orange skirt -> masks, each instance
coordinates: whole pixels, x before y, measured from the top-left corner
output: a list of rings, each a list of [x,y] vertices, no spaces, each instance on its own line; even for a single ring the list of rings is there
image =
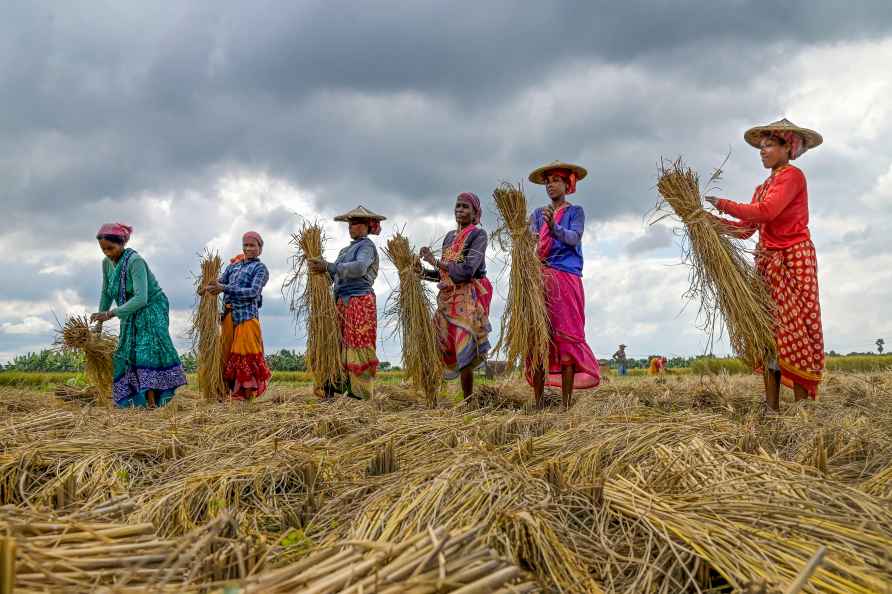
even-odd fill
[[[233,324],[231,311],[227,311],[222,320],[221,346],[225,363],[223,377],[230,389],[232,400],[250,400],[263,394],[267,388],[271,373],[265,361],[261,329],[258,319],[253,319],[245,321],[237,325]]]

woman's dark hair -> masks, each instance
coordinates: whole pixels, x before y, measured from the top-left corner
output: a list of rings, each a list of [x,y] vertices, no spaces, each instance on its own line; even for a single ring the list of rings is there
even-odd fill
[[[110,234],[100,234],[96,236],[96,240],[105,240],[114,243],[118,245],[123,245],[127,242],[122,236]]]

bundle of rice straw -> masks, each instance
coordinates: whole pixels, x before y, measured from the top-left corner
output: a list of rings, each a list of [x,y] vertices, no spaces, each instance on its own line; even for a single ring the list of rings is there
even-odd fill
[[[504,351],[509,367],[515,368],[524,361],[534,369],[545,369],[548,363],[550,335],[550,325],[547,312],[542,273],[542,265],[536,253],[537,240],[529,228],[529,216],[526,199],[520,184],[516,187],[508,183],[504,183],[492,193],[503,223],[491,236],[498,242],[502,250],[510,254],[509,294],[502,319],[499,340],[495,351]]]
[[[291,243],[300,251],[292,259],[292,274],[285,282],[283,290],[290,290],[290,309],[297,324],[306,322],[307,336],[305,359],[317,387],[342,384],[344,374],[338,313],[331,288],[331,280],[328,274],[311,272],[308,265],[309,260],[322,257],[324,237],[321,227],[317,224],[305,223],[297,234],[293,234]]]
[[[434,312],[428,292],[415,268],[419,260],[405,236],[397,232],[387,243],[385,253],[396,268],[399,274],[399,286],[391,295],[391,302],[384,313],[387,318],[395,321],[397,330],[401,332],[403,351],[403,360],[406,376],[419,391],[423,392],[429,406],[435,406],[442,382],[443,374],[443,364],[438,344],[438,340],[432,320]]]
[[[223,369],[224,363],[221,342],[221,328],[219,320],[219,311],[220,297],[204,291],[198,299],[192,315],[192,326],[190,332],[193,348],[197,358],[198,389],[204,399],[210,401],[221,401],[227,398],[229,392],[223,378]],[[206,251],[201,257],[201,274],[195,278],[196,289],[201,289],[219,278],[222,266],[222,260],[218,254]]]
[[[102,402],[110,402],[114,377],[114,369],[113,356],[117,347],[117,337],[100,330],[95,332],[91,329],[89,320],[87,316],[71,316],[57,331],[56,345],[62,350],[83,352],[85,360],[85,375],[89,383],[95,387],[98,393],[98,399]]]
[[[658,206],[658,212],[665,211],[666,203],[685,226],[683,260],[690,268],[690,286],[686,298],[701,300],[699,313],[705,331],[709,332],[711,344],[714,338],[717,324],[723,319],[733,351],[752,367],[777,356],[774,334],[773,299],[750,258],[750,250],[724,233],[721,225],[704,210],[700,195],[698,175],[679,160],[671,163],[662,162],[657,188],[663,200]],[[717,170],[706,185],[717,180],[721,171]]]

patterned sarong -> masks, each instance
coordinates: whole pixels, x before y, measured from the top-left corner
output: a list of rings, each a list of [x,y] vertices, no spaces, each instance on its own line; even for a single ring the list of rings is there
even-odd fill
[[[354,396],[365,399],[372,398],[374,391],[374,379],[379,364],[375,348],[377,325],[376,299],[374,293],[364,295],[338,299],[337,304],[340,321],[344,364],[349,377],[349,390]]]
[[[776,305],[775,316],[775,337],[777,345],[779,365],[783,384],[791,388],[796,384],[802,385],[812,399],[816,398],[818,385],[821,381],[824,367],[824,346],[818,288],[816,251],[810,239],[781,250],[761,250],[757,252],[756,266],[768,286]]]
[[[447,271],[441,270],[436,312],[434,316],[434,324],[437,332],[439,345],[448,378],[452,378],[460,371],[470,366],[474,369],[485,360],[490,348],[489,335],[491,328],[488,316],[493,293],[491,282],[485,277],[456,285],[451,279]],[[451,245],[443,252],[443,262],[457,262],[461,260],[466,241],[476,226],[471,224],[456,235]]]
[[[247,320],[237,325],[233,324],[231,307],[227,307],[222,323],[221,345],[224,363],[223,377],[229,387],[232,400],[249,400],[260,396],[266,391],[271,374],[265,360],[260,323],[256,318]]]

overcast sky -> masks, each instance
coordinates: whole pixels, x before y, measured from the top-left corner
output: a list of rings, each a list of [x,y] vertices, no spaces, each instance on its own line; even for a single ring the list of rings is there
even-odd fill
[[[624,341],[633,355],[702,353],[707,342],[695,322],[696,307],[683,308],[687,277],[671,228],[647,226],[659,158],[681,156],[705,176],[731,152],[721,186],[723,196],[746,202],[767,173],[741,136],[748,127],[785,117],[824,134],[825,144],[796,161],[808,178],[812,233],[818,252],[826,347],[842,352],[871,350],[876,337],[892,338],[892,234],[892,4],[889,0],[756,2],[700,0],[601,2],[334,2],[330,1],[50,2],[6,0],[0,27],[0,279],[0,362],[50,344],[56,316],[97,310],[102,255],[93,238],[102,221],[124,221],[135,228],[131,246],[143,255],[172,302],[172,335],[182,351],[193,299],[192,272],[198,269],[197,254],[208,247],[229,256],[239,252],[241,232],[254,228],[265,237],[264,259],[272,273],[261,314],[267,350],[303,347],[305,338],[291,323],[280,289],[288,269],[289,235],[306,219],[323,221],[360,203],[388,216],[378,247],[399,227],[418,245],[436,242],[451,228],[454,197],[461,191],[475,191],[485,202],[484,226],[491,231],[496,220],[490,193],[501,180],[523,180],[532,168],[558,158],[583,164],[590,172],[571,199],[587,209],[584,240],[587,338],[598,356],[608,356]],[[329,222],[329,257],[348,242],[345,225]],[[397,363],[401,346],[381,327],[381,357]],[[376,286],[380,310],[396,277],[386,264]],[[506,291],[499,282],[492,320],[497,329]],[[536,206],[547,201],[542,187],[526,184],[527,195]],[[501,255],[490,249],[489,269],[495,280],[502,268]]]

